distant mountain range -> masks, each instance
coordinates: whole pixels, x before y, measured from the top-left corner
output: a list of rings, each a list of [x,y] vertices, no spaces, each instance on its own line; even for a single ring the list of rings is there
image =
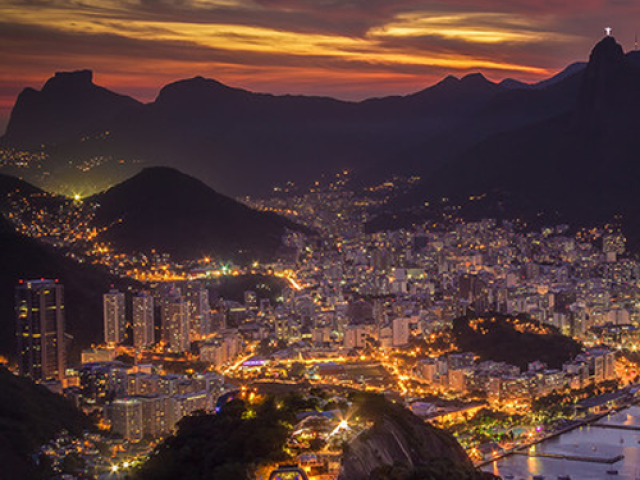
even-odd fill
[[[92,71],[85,70],[74,72],[60,72],[48,80],[40,91],[29,88],[24,89],[17,98],[4,138],[14,145],[33,146],[59,142],[66,139],[79,139],[85,134],[100,130],[104,124],[117,118],[122,112],[140,106],[139,102],[129,97],[120,95],[92,83]]]
[[[358,181],[366,184],[400,174],[421,176],[423,181],[391,207],[392,215],[407,209],[421,216],[420,207],[446,199],[461,206],[460,212],[468,216],[520,216],[540,222],[603,223],[621,214],[627,225],[636,221],[639,226],[628,229],[632,237],[640,228],[633,191],[637,182],[638,122],[640,53],[625,53],[612,37],[606,37],[594,48],[588,63],[575,63],[548,80],[531,85],[509,80],[494,84],[478,73],[458,79],[453,76],[414,94],[348,102],[327,98],[253,93],[201,77],[175,82],[163,88],[154,102],[143,104],[93,85],[90,71],[57,74],[40,92],[28,88],[21,94],[14,108],[6,134],[0,142],[4,146],[23,148],[44,144],[49,158],[33,177],[79,183],[96,171],[100,172],[91,178],[122,179],[145,165],[172,166],[193,175],[225,194],[264,194],[283,182],[305,183],[346,167],[353,170]],[[469,204],[470,197],[483,199]]]
[[[50,159],[44,166],[52,175],[36,177],[40,184],[57,186],[56,182],[76,185],[101,182],[86,167],[100,170],[100,177],[122,179],[130,176],[132,169],[147,165],[171,166],[193,175],[225,194],[263,194],[288,181],[298,184],[316,180],[323,174],[347,169],[355,170],[364,181],[379,180],[391,173],[427,174],[459,152],[492,134],[550,118],[570,107],[577,96],[577,82],[560,85],[561,81],[581,74],[580,68],[570,68],[543,86],[497,84],[489,81],[480,74],[472,74],[460,79],[450,76],[435,85],[410,95],[379,98],[356,102],[339,101],[331,98],[261,94],[227,86],[217,81],[200,77],[178,81],[163,87],[155,101],[144,104],[96,86],[89,71],[58,73],[39,91],[27,89],[20,94],[1,145],[19,148],[34,148],[44,144]]]
[[[557,74],[550,78],[536,83],[530,84],[519,81],[514,79],[508,78],[500,82],[500,85],[508,88],[517,89],[541,89],[555,84],[573,75],[582,71],[586,68],[587,64],[586,62],[575,62],[566,67],[566,68]]]
[[[629,236],[633,247],[640,241],[640,203],[637,199],[636,186],[640,178],[640,115],[640,58],[636,52],[625,54],[613,37],[606,37],[593,48],[587,67],[540,92],[545,94],[554,89],[562,89],[579,79],[576,99],[562,112],[550,118],[489,136],[456,156],[420,183],[415,190],[396,204],[396,211],[438,201],[445,196],[451,205],[461,205],[461,214],[471,217],[494,216],[501,218],[519,217],[533,223],[564,222],[575,225],[601,225],[607,222],[620,223]]]

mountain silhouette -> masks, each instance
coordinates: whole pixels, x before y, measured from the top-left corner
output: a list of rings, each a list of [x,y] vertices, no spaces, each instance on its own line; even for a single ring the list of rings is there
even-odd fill
[[[399,203],[398,207],[418,205],[443,196],[449,197],[452,203],[463,205],[462,214],[469,217],[492,216],[507,218],[521,217],[533,223],[563,221],[575,225],[596,225],[620,219],[633,245],[640,237],[640,208],[635,196],[636,185],[640,176],[640,164],[637,160],[640,144],[637,132],[640,125],[637,113],[640,106],[640,71],[636,62],[624,53],[613,37],[606,37],[593,48],[588,65],[580,75],[563,80],[556,87],[579,78],[579,91],[572,108],[550,119],[491,136],[463,152],[425,181]],[[468,197],[486,195],[483,204],[467,201]]]
[[[130,179],[88,199],[99,204],[95,220],[99,226],[110,226],[99,239],[109,242],[120,251],[149,253],[153,250],[171,254],[175,259],[188,260],[200,259],[206,256],[224,260],[257,260],[272,259],[282,244],[282,237],[288,229],[301,230],[300,226],[273,213],[259,212],[216,192],[200,181],[171,168],[155,167],[145,169]]]
[[[127,165],[160,165],[172,167],[196,176],[225,194],[263,194],[288,181],[301,184],[317,180],[320,175],[348,169],[385,176],[391,164],[409,170],[415,162],[411,155],[404,162],[405,154],[415,152],[421,169],[437,164],[437,159],[424,159],[420,153],[425,144],[461,127],[485,108],[491,100],[507,89],[488,80],[478,73],[461,78],[448,77],[437,84],[410,95],[379,98],[354,103],[323,97],[261,94],[227,86],[217,81],[200,77],[178,81],[162,88],[155,101],[144,105],[93,85],[89,71],[55,75],[40,92],[28,88],[21,94],[13,109],[7,133],[0,142],[6,146],[22,148],[45,144],[49,159],[47,163],[51,187],[57,188],[56,179],[64,179],[70,184],[97,183],[78,168],[84,162],[102,158],[101,175],[111,178],[124,178],[115,172]],[[64,86],[51,90],[50,82]],[[82,88],[69,88],[70,83],[79,84]]]
[[[586,62],[574,62],[555,75],[547,79],[531,84],[523,82],[510,78],[505,79],[500,82],[501,86],[512,89],[540,89],[548,87],[557,83],[569,77],[581,72],[586,68],[587,64]]]
[[[515,82],[494,83],[479,74],[447,78],[414,94],[347,102],[329,98],[254,93],[200,77],[177,81],[162,88],[155,101],[144,105],[93,85],[90,71],[55,75],[39,93],[27,88],[16,103],[3,145],[19,147],[50,142],[45,168],[50,175],[38,174],[37,179],[64,179],[71,184],[87,182],[88,175],[78,168],[78,162],[105,159],[99,170],[100,178],[128,178],[132,170],[147,165],[163,165],[193,175],[223,194],[265,194],[288,180],[300,186],[344,168],[352,169],[362,183],[371,183],[395,174],[419,175],[425,180],[410,194],[396,201],[394,208],[416,207],[435,198],[450,197],[459,202],[486,192],[486,202],[473,205],[473,215],[524,215],[591,223],[606,221],[617,214],[633,215],[629,194],[635,187],[638,119],[640,55],[635,52],[625,54],[612,37],[606,37],[593,48],[588,64],[574,63],[548,80],[532,85],[519,85]],[[50,118],[47,102],[25,102],[23,98],[52,96],[73,103],[85,89],[92,97],[108,98],[109,108],[88,107],[68,112],[50,130],[24,118]],[[145,248],[154,246],[141,240],[141,233],[130,239],[118,238],[128,248]],[[118,212],[137,202],[124,202],[118,207],[105,208],[104,212]],[[180,243],[172,239],[166,246],[177,252]],[[104,214],[106,222],[119,218],[120,213]],[[196,247],[204,252],[209,247],[201,243]],[[223,255],[233,255],[230,250],[222,248]]]
[[[87,70],[71,72],[59,72],[47,81],[40,92],[28,87],[20,93],[13,109],[4,138],[5,142],[26,147],[32,147],[49,143],[59,143],[75,139],[106,126],[107,120],[112,120],[123,111],[138,106],[139,102],[129,97],[117,94],[94,84],[92,71]]]
[[[638,82],[640,78],[640,66],[623,53],[622,47],[617,43],[613,37],[606,37],[595,46],[591,54],[580,93],[579,102],[575,112],[574,121],[581,130],[588,134],[609,135],[621,128],[630,133],[635,130],[637,123],[636,117],[633,113],[633,109],[640,105],[640,90]]]

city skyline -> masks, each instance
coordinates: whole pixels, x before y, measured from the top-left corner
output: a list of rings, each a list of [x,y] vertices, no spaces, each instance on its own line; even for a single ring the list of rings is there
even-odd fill
[[[155,4],[128,2],[1,2],[3,51],[0,60],[7,67],[0,80],[0,131],[4,131],[12,105],[19,91],[27,85],[38,89],[54,71],[88,68],[95,70],[98,83],[146,102],[154,99],[159,89],[170,81],[201,75],[257,92],[323,95],[352,100],[375,96],[410,93],[430,85],[450,74],[459,76],[479,70],[494,81],[512,77],[525,81],[537,81],[555,74],[571,62],[584,60],[583,52],[610,27],[627,51],[633,49],[636,29],[632,20],[639,7],[627,2],[589,2],[577,12],[570,2],[555,2],[541,6],[529,1],[506,2],[489,0],[473,7],[463,2],[368,2],[366,6],[357,1],[308,2],[262,1],[257,2],[209,0]]]
[[[640,479],[640,205],[636,197],[640,143],[640,63],[635,22],[640,6],[630,0],[541,1],[293,0],[0,0],[0,99],[0,410],[1,478],[148,480],[268,479],[313,480],[565,480]]]

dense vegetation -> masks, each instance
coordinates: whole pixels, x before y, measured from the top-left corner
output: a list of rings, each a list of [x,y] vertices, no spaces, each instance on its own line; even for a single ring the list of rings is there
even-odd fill
[[[523,421],[522,415],[512,415],[498,410],[494,410],[487,408],[483,408],[474,414],[471,418],[461,421],[455,421],[445,427],[449,431],[455,434],[467,437],[467,444],[479,444],[492,442],[513,441],[513,431],[511,427]]]
[[[14,289],[20,279],[47,278],[58,278],[65,287],[66,332],[73,335],[72,354],[79,356],[79,350],[102,338],[101,329],[96,329],[96,322],[101,322],[102,312],[102,295],[114,284],[123,288],[128,283],[114,277],[104,270],[90,265],[80,264],[65,256],[60,251],[17,233],[9,222],[0,216],[0,295],[0,354],[13,356],[15,351],[15,332]]]
[[[247,273],[247,275],[231,276],[226,276],[219,279],[217,284],[212,287],[213,292],[217,295],[225,299],[244,303],[244,291],[254,291],[257,295],[259,299],[265,298],[269,299],[272,305],[275,304],[277,298],[281,296],[283,288],[287,283],[286,280],[276,277],[259,274],[252,275]]]
[[[546,325],[542,326],[539,322],[523,317],[516,318],[504,315],[492,315],[475,318],[461,317],[453,321],[453,334],[455,343],[461,351],[473,351],[484,360],[503,361],[526,370],[529,363],[538,360],[542,361],[552,368],[561,368],[563,363],[575,357],[581,350],[580,344],[574,340],[561,334],[554,327]]]
[[[597,384],[591,384],[581,389],[568,391],[557,391],[542,397],[535,398],[532,403],[532,411],[541,415],[546,420],[553,421],[554,417],[563,414],[570,415],[573,411],[577,402],[600,395],[617,391],[620,387],[618,380],[608,380]]]
[[[169,438],[159,446],[150,458],[135,474],[135,480],[172,480],[176,479],[187,480],[221,479],[248,480],[259,465],[287,460],[284,448],[290,427],[295,423],[295,412],[303,405],[298,397],[289,396],[280,401],[270,397],[258,405],[251,405],[239,399],[231,400],[217,415],[198,415],[184,418],[180,423],[176,435]]]
[[[41,445],[63,430],[78,434],[90,426],[89,420],[64,398],[25,378],[15,376],[4,368],[0,368],[0,460],[3,466],[2,478],[24,479],[36,477],[36,473],[29,460],[30,455]]]
[[[250,261],[270,259],[282,248],[282,237],[288,229],[298,230],[303,229],[285,218],[269,212],[260,212],[216,192],[197,179],[170,168],[153,167],[145,169],[130,179],[88,199],[100,205],[96,215],[96,225],[110,227],[99,236],[122,252],[150,252],[154,250],[170,254],[176,260],[192,260],[208,257],[226,260]]]
[[[269,396],[254,404],[237,399],[225,404],[217,415],[197,415],[183,419],[179,424],[177,433],[158,446],[147,462],[138,468],[132,477],[136,480],[209,480],[220,479],[249,480],[261,466],[292,461],[285,448],[288,435],[298,413],[318,408],[318,397],[303,397],[297,394]],[[383,466],[375,470],[373,478],[381,480],[480,480],[488,478],[475,469],[462,449],[451,435],[421,421],[405,408],[377,395],[356,393],[351,396],[352,406],[347,417],[372,423],[373,427],[358,436],[345,447],[345,462],[349,461],[348,456],[368,446],[369,442],[381,445],[380,436],[387,438],[390,427],[394,439],[413,445],[411,450],[415,452],[414,470],[400,464]],[[338,405],[326,404],[325,408],[333,408]],[[323,392],[315,392],[321,397]]]

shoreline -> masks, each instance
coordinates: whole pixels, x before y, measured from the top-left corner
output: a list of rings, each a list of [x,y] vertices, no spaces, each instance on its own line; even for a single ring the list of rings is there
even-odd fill
[[[490,459],[485,460],[473,464],[477,468],[481,468],[511,455],[520,454],[529,456],[528,452],[523,452],[533,446],[552,439],[579,428],[586,426],[590,426],[599,420],[611,414],[612,410],[604,413],[596,415],[580,421],[575,424],[554,432],[542,438],[523,445],[519,445],[504,452]],[[638,404],[640,400],[634,398],[634,400],[615,410],[619,411],[633,406]],[[609,426],[601,425],[602,428],[609,428]],[[610,428],[616,428],[615,426]]]

